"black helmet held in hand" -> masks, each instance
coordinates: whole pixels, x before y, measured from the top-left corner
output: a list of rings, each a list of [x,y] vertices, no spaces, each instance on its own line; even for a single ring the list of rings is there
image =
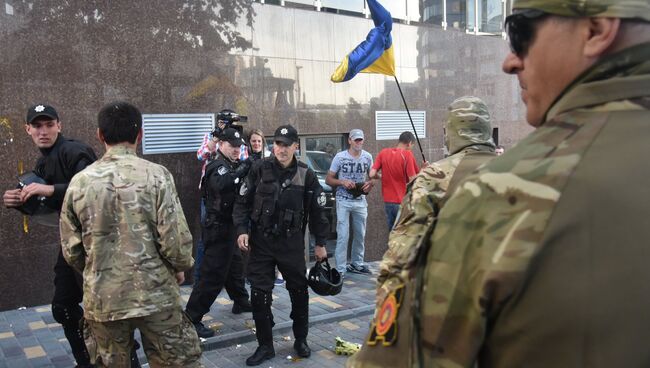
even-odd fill
[[[43,205],[42,202],[45,197],[37,196],[32,196],[25,202],[20,206],[16,208],[16,209],[24,214],[29,216],[37,214],[41,209]],[[42,184],[48,184],[45,180],[32,171],[23,174],[18,177],[18,182],[17,189],[22,189],[33,183]]]
[[[309,270],[308,283],[314,292],[323,296],[333,296],[339,294],[342,289],[343,281],[341,275],[335,268],[331,268],[327,259],[323,261],[317,261],[315,265]]]

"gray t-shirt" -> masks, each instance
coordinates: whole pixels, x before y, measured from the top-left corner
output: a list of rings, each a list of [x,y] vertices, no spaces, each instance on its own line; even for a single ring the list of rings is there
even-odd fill
[[[368,175],[373,163],[372,155],[369,152],[362,150],[361,154],[356,158],[351,155],[347,149],[338,153],[334,158],[331,164],[330,171],[336,173],[339,180],[350,180],[356,183],[362,183],[367,181]],[[350,200],[361,200],[365,198],[365,194],[356,198],[342,186],[338,186],[337,189],[336,196],[337,200],[341,199]]]

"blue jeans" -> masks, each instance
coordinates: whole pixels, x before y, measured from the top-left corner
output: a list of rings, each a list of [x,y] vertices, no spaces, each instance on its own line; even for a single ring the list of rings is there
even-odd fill
[[[203,242],[203,227],[205,220],[206,214],[205,203],[204,198],[201,198],[200,203],[200,216],[201,230],[199,238],[197,242],[197,251],[195,259],[194,272],[194,285],[198,285],[198,282],[200,278],[200,266],[204,255],[205,249]]]
[[[367,203],[365,199],[359,200],[349,200],[341,199],[336,201],[337,221],[337,240],[335,253],[335,257],[337,270],[341,273],[346,272],[347,249],[349,238],[349,219],[351,214],[352,222],[352,247],[350,263],[359,266],[363,266],[365,246],[364,243],[365,239],[367,212]]]
[[[385,202],[385,211],[387,220],[387,224],[390,232],[394,226],[400,208],[400,204],[396,203],[393,203]]]

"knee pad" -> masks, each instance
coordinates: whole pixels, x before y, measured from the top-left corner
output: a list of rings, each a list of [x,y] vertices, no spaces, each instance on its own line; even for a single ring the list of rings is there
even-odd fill
[[[255,288],[251,288],[251,304],[254,309],[270,308],[272,304],[272,293]]]
[[[52,315],[55,320],[56,321],[64,326],[68,325],[72,325],[78,328],[79,322],[83,316],[83,309],[78,305],[74,305],[52,304]]]
[[[291,311],[290,316],[293,320],[307,318],[308,314],[308,309],[309,299],[308,292],[307,288],[302,289],[297,289],[289,290],[290,297],[292,310]]]
[[[292,305],[293,306],[307,306],[309,301],[309,296],[307,287],[303,288],[295,289],[289,289],[289,294]]]

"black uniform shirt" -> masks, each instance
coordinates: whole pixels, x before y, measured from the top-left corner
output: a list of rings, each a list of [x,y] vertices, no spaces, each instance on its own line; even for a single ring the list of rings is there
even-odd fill
[[[236,195],[243,180],[248,171],[249,162],[233,162],[225,156],[218,149],[216,158],[207,166],[205,178],[207,185],[203,186],[207,192],[205,197],[207,198],[206,209],[209,215],[216,216],[220,222],[232,222],[232,212]]]
[[[49,148],[40,149],[42,156],[38,160],[35,167],[34,172],[48,183],[48,185],[54,185],[54,192],[52,196],[45,199],[45,205],[60,212],[66,190],[70,181],[74,175],[84,169],[89,165],[94,162],[97,158],[91,147],[84,143],[76,140],[66,138],[59,134],[53,146]]]

